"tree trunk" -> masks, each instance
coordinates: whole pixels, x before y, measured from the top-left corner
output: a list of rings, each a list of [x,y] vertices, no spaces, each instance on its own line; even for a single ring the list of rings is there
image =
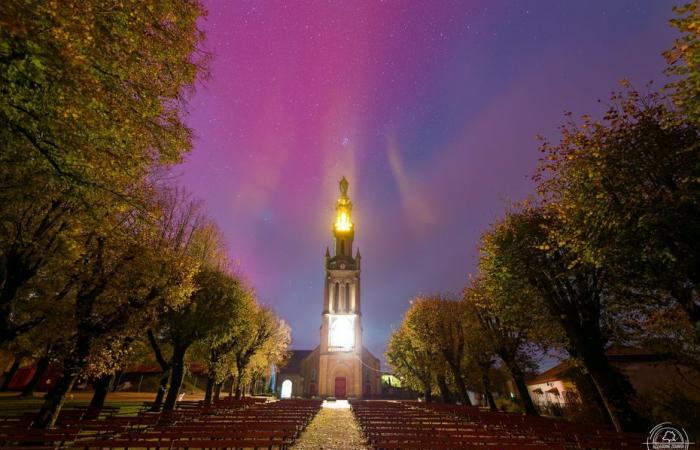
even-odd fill
[[[430,403],[433,401],[432,394],[432,388],[429,382],[423,382],[423,391],[426,403]]]
[[[527,386],[524,380],[524,375],[519,368],[512,368],[509,366],[510,371],[513,378],[514,383],[521,399],[526,415],[531,416],[540,416],[536,409],[533,403],[528,391]]]
[[[630,397],[634,397],[634,390],[624,377],[624,376],[615,372],[609,363],[605,351],[605,341],[601,334],[598,324],[599,316],[591,313],[588,321],[581,323],[571,319],[571,317],[578,317],[571,311],[565,310],[561,316],[561,323],[570,342],[570,353],[580,359],[585,370],[589,375],[603,403],[612,424],[617,431],[636,432],[643,432],[646,428],[630,404]]]
[[[220,400],[220,395],[223,383],[216,383],[214,387],[214,400],[215,402]]]
[[[228,390],[228,396],[229,398],[233,396],[234,392],[234,384],[232,378],[229,383]]]
[[[614,427],[617,431],[634,432],[641,432],[645,429],[639,417],[630,405],[627,393],[633,390],[619,374],[615,373],[608,361],[603,349],[587,348],[579,350],[584,365],[600,395]]]
[[[16,357],[15,358],[10,368],[6,373],[0,390],[4,391],[8,390],[9,387],[12,380],[16,374],[20,367],[21,359]]]
[[[118,371],[115,375],[112,384],[111,388],[111,392],[116,392],[119,387],[124,372],[122,371]],[[126,348],[128,348],[128,344],[127,343]]]
[[[12,246],[5,259],[4,264],[6,271],[3,278],[0,283],[0,325],[0,346],[13,340],[19,334],[19,330],[13,324],[13,317],[12,304],[19,290],[36,272],[38,265],[36,265],[36,269],[31,269],[27,266],[26,261],[16,247]]]
[[[88,408],[95,410],[100,410],[103,406],[111,387],[115,380],[115,376],[113,373],[109,375],[105,375],[96,380],[93,384],[94,388],[94,393]]]
[[[64,403],[67,395],[72,389],[79,376],[80,369],[73,368],[65,371],[59,379],[54,387],[46,394],[44,403],[39,412],[37,418],[33,424],[33,428],[42,429],[47,429],[53,427]]]
[[[452,403],[452,399],[450,393],[445,377],[442,375],[438,375],[437,378],[438,385],[442,398],[442,402],[447,404]]]
[[[482,378],[482,385],[484,392],[485,397],[490,411],[495,412],[497,411],[497,407],[491,390],[491,383],[488,374],[484,373],[481,378]]]
[[[163,407],[163,411],[171,411],[175,408],[184,378],[185,367],[184,366],[184,360],[187,348],[187,346],[175,344],[173,348],[173,353],[170,365],[171,371],[170,383]]]
[[[450,363],[449,365],[453,374],[454,379],[458,389],[460,400],[463,405],[472,406],[471,400],[470,400],[467,389],[462,376],[461,369],[457,364]]]
[[[240,400],[242,397],[242,390],[241,375],[239,372],[238,375],[232,378],[232,383],[235,383],[234,391],[236,400]]]
[[[75,348],[63,363],[63,374],[58,380],[55,386],[46,394],[44,402],[33,425],[34,428],[41,429],[47,429],[54,426],[56,420],[65,401],[66,395],[71,391],[81,372],[86,360],[89,355],[92,338],[88,336],[83,335],[78,337]]]
[[[155,397],[154,402],[151,408],[151,412],[159,412],[162,406],[164,397],[167,390],[170,378],[171,371],[169,369],[164,371],[159,383],[158,389]]]
[[[37,361],[36,368],[35,372],[30,380],[23,388],[20,395],[22,397],[32,397],[36,388],[38,385],[49,366],[50,362],[50,358],[48,354],[43,356]]]
[[[212,402],[212,397],[215,380],[214,375],[210,373],[207,378],[206,389],[205,387],[204,405],[206,406],[210,406]]]
[[[605,403],[602,398],[597,388],[597,387],[589,373],[583,373],[581,378],[583,383],[585,383],[584,392],[588,393],[591,400],[594,402],[602,420],[605,424],[612,425],[612,421],[606,407]],[[584,401],[586,399],[581,399]]]

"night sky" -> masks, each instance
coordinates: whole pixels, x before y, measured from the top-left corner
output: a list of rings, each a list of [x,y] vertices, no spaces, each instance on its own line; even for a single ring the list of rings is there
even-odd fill
[[[536,133],[555,138],[565,109],[577,115],[602,111],[597,99],[606,99],[624,77],[641,89],[648,80],[664,81],[662,51],[669,47],[676,33],[667,25],[673,3],[660,1],[394,1],[255,2],[218,0],[205,2],[209,15],[201,24],[207,35],[205,48],[212,53],[211,74],[192,97],[188,122],[195,132],[194,149],[179,170],[181,182],[201,200],[226,237],[229,253],[264,303],[271,305],[293,327],[293,348],[314,348],[318,343],[322,300],[323,256],[331,235],[338,178],[346,175],[355,207],[356,243],[362,254],[362,296],[365,345],[380,357],[391,329],[399,323],[412,295],[442,291],[459,292],[475,265],[478,237],[511,200],[520,200],[534,190],[530,176],[539,156]]]

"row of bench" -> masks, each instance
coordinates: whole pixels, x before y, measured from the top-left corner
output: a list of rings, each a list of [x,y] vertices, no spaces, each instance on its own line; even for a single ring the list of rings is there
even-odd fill
[[[203,448],[260,449],[285,449],[290,446],[319,410],[322,402],[310,400],[289,400],[269,402],[225,400],[208,406],[195,402],[181,402],[177,410],[166,413],[155,413],[144,410],[133,416],[120,416],[116,414],[109,414],[96,418],[83,414],[81,418],[73,414],[60,415],[56,427],[50,430],[31,430],[31,417],[21,417],[0,421],[0,450],[7,448],[31,450],[46,450],[60,448],[97,449],[131,448],[160,449],[199,449]]]
[[[568,422],[561,420],[527,416],[519,414],[483,411],[477,407],[426,403],[391,401],[351,401],[352,410],[369,444],[376,450],[403,449],[501,449],[518,450],[626,449],[643,448],[645,436],[626,433],[618,433],[606,426]]]

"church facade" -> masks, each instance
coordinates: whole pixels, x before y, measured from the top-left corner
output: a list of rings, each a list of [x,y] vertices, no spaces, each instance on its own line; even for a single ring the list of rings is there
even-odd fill
[[[380,394],[380,361],[364,347],[362,338],[361,307],[361,257],[359,249],[353,254],[355,228],[352,218],[352,203],[348,195],[349,184],[344,177],[339,181],[340,194],[337,200],[335,219],[332,230],[334,247],[326,249],[324,260],[324,283],[319,346],[312,350],[294,350],[287,365],[281,369],[277,377],[278,391],[282,397],[300,397],[371,398]]]

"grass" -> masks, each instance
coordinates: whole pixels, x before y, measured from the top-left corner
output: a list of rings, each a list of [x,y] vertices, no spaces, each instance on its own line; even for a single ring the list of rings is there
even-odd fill
[[[43,393],[38,393],[33,397],[24,398],[18,396],[17,392],[4,392],[0,394],[0,416],[14,416],[29,412],[37,412],[40,408],[43,402]],[[144,401],[152,401],[154,397],[154,393],[137,393],[120,392],[109,394],[104,406],[113,407],[119,407],[119,415],[126,415],[135,414],[140,408]],[[84,407],[88,405],[92,396],[92,392],[78,392],[70,394],[64,405],[64,408]]]

